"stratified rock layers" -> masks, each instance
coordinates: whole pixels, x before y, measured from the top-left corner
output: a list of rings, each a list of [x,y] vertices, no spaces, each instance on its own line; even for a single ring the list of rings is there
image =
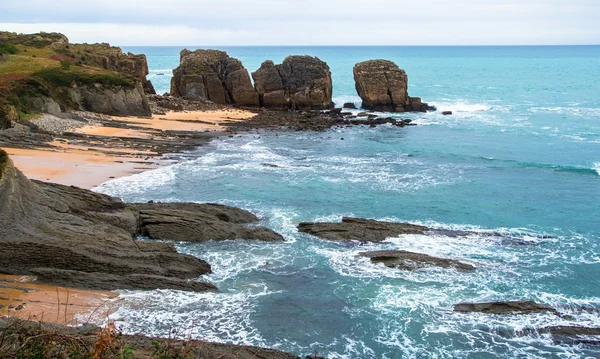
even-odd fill
[[[196,291],[216,289],[213,285],[192,280],[211,271],[210,264],[193,256],[178,253],[171,243],[137,241],[134,237],[140,234],[147,234],[154,238],[170,240],[192,241],[236,239],[283,240],[281,236],[266,228],[243,225],[259,220],[252,214],[243,210],[222,205],[185,203],[171,204],[125,204],[119,199],[74,187],[29,180],[15,167],[4,151],[0,149],[0,273],[37,275],[44,281],[55,284],[97,289],[147,289],[166,288]]]

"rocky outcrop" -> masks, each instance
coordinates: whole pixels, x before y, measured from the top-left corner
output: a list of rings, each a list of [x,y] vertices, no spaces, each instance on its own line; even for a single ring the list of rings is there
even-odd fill
[[[307,110],[307,109],[320,110],[332,108],[332,84],[331,73],[328,65],[316,57],[306,56],[287,56],[282,64],[276,65],[270,60],[263,62],[260,68],[251,74],[259,97],[261,107],[276,109]]]
[[[414,270],[429,267],[454,268],[467,271],[468,271],[477,269],[472,265],[455,260],[435,257],[419,253],[410,252],[401,250],[383,250],[381,251],[360,252],[359,256],[370,258],[371,262],[376,263],[381,263],[390,268],[396,268],[404,270]]]
[[[151,238],[191,242],[198,242],[212,240],[245,239],[267,241],[283,241],[284,237],[267,228],[243,225],[259,221],[257,217],[247,211],[222,205],[214,204],[172,203],[150,203],[132,205],[140,214],[140,233]]]
[[[230,57],[226,52],[214,50],[201,50],[191,51],[184,49],[180,54],[180,65],[173,72],[173,77],[171,81],[171,91],[172,95],[194,100],[209,101],[219,104],[228,104],[242,106],[258,106],[258,96],[252,85],[248,72],[239,60]]]
[[[254,221],[256,217],[245,211],[224,206],[185,204],[156,205],[154,212],[145,205],[127,205],[118,199],[74,187],[29,180],[14,166],[4,151],[0,150],[0,273],[36,275],[44,281],[55,284],[96,289],[144,289],[167,288],[186,290],[210,290],[216,288],[210,284],[196,281],[199,276],[211,272],[210,264],[193,256],[177,253],[173,245],[168,243],[138,241],[134,239],[141,232],[164,234],[179,240],[196,240],[192,234],[217,235],[218,228],[207,232],[196,227],[218,225],[220,221],[238,229],[228,231],[229,239],[241,238],[242,226],[239,222]],[[160,219],[167,216],[172,223],[158,224],[156,230],[148,221],[148,212]],[[276,237],[275,233],[253,226],[260,235]],[[180,237],[171,234],[182,232]],[[217,239],[227,239],[222,236]]]
[[[61,100],[63,107],[67,105],[70,109],[87,111],[104,114],[119,116],[150,116],[152,113],[141,82],[137,82],[134,87],[114,86],[98,84],[92,85],[79,85],[75,84],[70,87],[60,87],[56,89],[57,97]],[[55,109],[60,106],[57,104],[51,108]],[[43,111],[49,113],[56,113],[51,111]]]
[[[405,71],[399,68],[395,63],[385,60],[372,60],[356,64],[353,69],[356,89],[363,102],[362,107],[370,110],[390,112],[406,112],[413,111],[424,112],[436,109],[423,102],[417,97],[410,97],[408,94],[408,78]]]
[[[531,301],[509,301],[505,302],[496,302],[474,303],[459,303],[454,306],[454,311],[459,312],[476,312],[488,314],[498,314],[502,315],[513,314],[529,314],[546,312],[559,315],[558,311],[554,308]]]
[[[352,240],[374,242],[381,242],[388,238],[406,234],[426,234],[431,229],[426,227],[422,226],[405,223],[400,223],[384,222],[366,219],[344,217],[340,223],[332,223],[324,222],[318,223],[306,222],[298,224],[298,231],[314,235],[325,239],[337,241]]]

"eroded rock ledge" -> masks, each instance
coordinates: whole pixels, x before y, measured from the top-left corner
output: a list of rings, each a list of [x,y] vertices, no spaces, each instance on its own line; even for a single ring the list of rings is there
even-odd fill
[[[238,239],[284,240],[281,236],[266,228],[244,226],[259,219],[253,215],[240,209],[220,205],[178,204],[125,204],[119,199],[74,187],[29,180],[15,167],[4,151],[0,149],[0,273],[36,275],[43,281],[54,284],[94,289],[146,289],[167,288],[196,291],[217,289],[211,284],[194,280],[200,276],[211,272],[210,264],[193,256],[177,253],[173,244],[134,240],[138,234],[147,234],[154,238],[170,240],[190,241]]]
[[[454,268],[461,270],[469,271],[477,269],[473,265],[461,262],[457,260],[435,257],[424,254],[400,250],[384,250],[380,251],[360,252],[359,256],[370,258],[371,262],[376,263],[381,263],[390,268],[396,268],[404,270],[414,270],[429,267]]]
[[[341,241],[354,240],[372,242],[381,242],[388,238],[406,234],[412,234],[423,235],[433,230],[423,226],[406,223],[401,223],[385,222],[367,219],[344,217],[341,222],[306,222],[300,223],[297,227],[299,231],[317,236],[328,240]]]

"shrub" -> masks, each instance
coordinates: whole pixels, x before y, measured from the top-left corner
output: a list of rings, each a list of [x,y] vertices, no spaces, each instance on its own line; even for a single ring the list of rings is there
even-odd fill
[[[94,74],[72,71],[68,71],[63,68],[53,68],[49,69],[45,69],[34,73],[31,75],[44,81],[49,85],[55,87],[63,87],[70,86],[74,83],[86,85],[102,84],[102,85],[119,87],[130,88],[135,87],[135,82],[132,78],[122,75],[104,73],[106,74]]]
[[[4,42],[1,42],[0,45],[0,55],[7,54],[16,54],[17,52],[17,48],[12,44]]]
[[[61,66],[61,69],[65,70],[69,70],[71,66],[71,63],[68,61],[62,61],[60,62]]]

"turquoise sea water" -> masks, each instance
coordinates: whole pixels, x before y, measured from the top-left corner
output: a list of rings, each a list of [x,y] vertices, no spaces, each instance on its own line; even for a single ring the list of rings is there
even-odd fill
[[[116,315],[125,322],[127,330],[168,336],[170,327],[181,328],[184,334],[209,340],[274,347],[304,355],[316,352],[329,358],[573,358],[600,356],[600,347],[554,343],[548,335],[517,333],[525,329],[574,324],[600,327],[600,81],[600,46],[574,47],[246,47],[224,48],[253,72],[266,58],[279,62],[288,54],[315,54],[330,65],[333,75],[335,103],[360,102],[353,87],[352,66],[359,61],[375,58],[392,59],[409,73],[409,93],[455,114],[443,117],[438,113],[402,115],[414,119],[419,126],[399,128],[385,126],[335,129],[322,133],[258,133],[220,139],[194,153],[190,161],[106,183],[95,190],[123,197],[126,201],[184,201],[217,202],[243,207],[260,215],[264,224],[286,236],[286,243],[274,244],[238,241],[176,245],[180,251],[206,259],[215,272],[206,278],[222,289],[220,293],[198,294],[172,291],[124,292],[125,305]],[[335,244],[296,232],[295,225],[302,221],[340,220],[343,215],[427,224],[434,227],[472,230],[479,233],[462,239],[439,236],[401,236],[376,245]],[[429,269],[412,272],[394,271],[355,257],[358,252],[385,248],[401,249],[463,260],[478,267],[474,273]],[[453,313],[452,306],[460,301],[533,300],[554,306],[573,319],[551,315],[498,316]],[[128,48],[124,50],[148,55],[152,81],[160,93],[168,91],[170,70],[178,64],[180,48]],[[502,232],[506,238],[484,236],[488,232]]]

